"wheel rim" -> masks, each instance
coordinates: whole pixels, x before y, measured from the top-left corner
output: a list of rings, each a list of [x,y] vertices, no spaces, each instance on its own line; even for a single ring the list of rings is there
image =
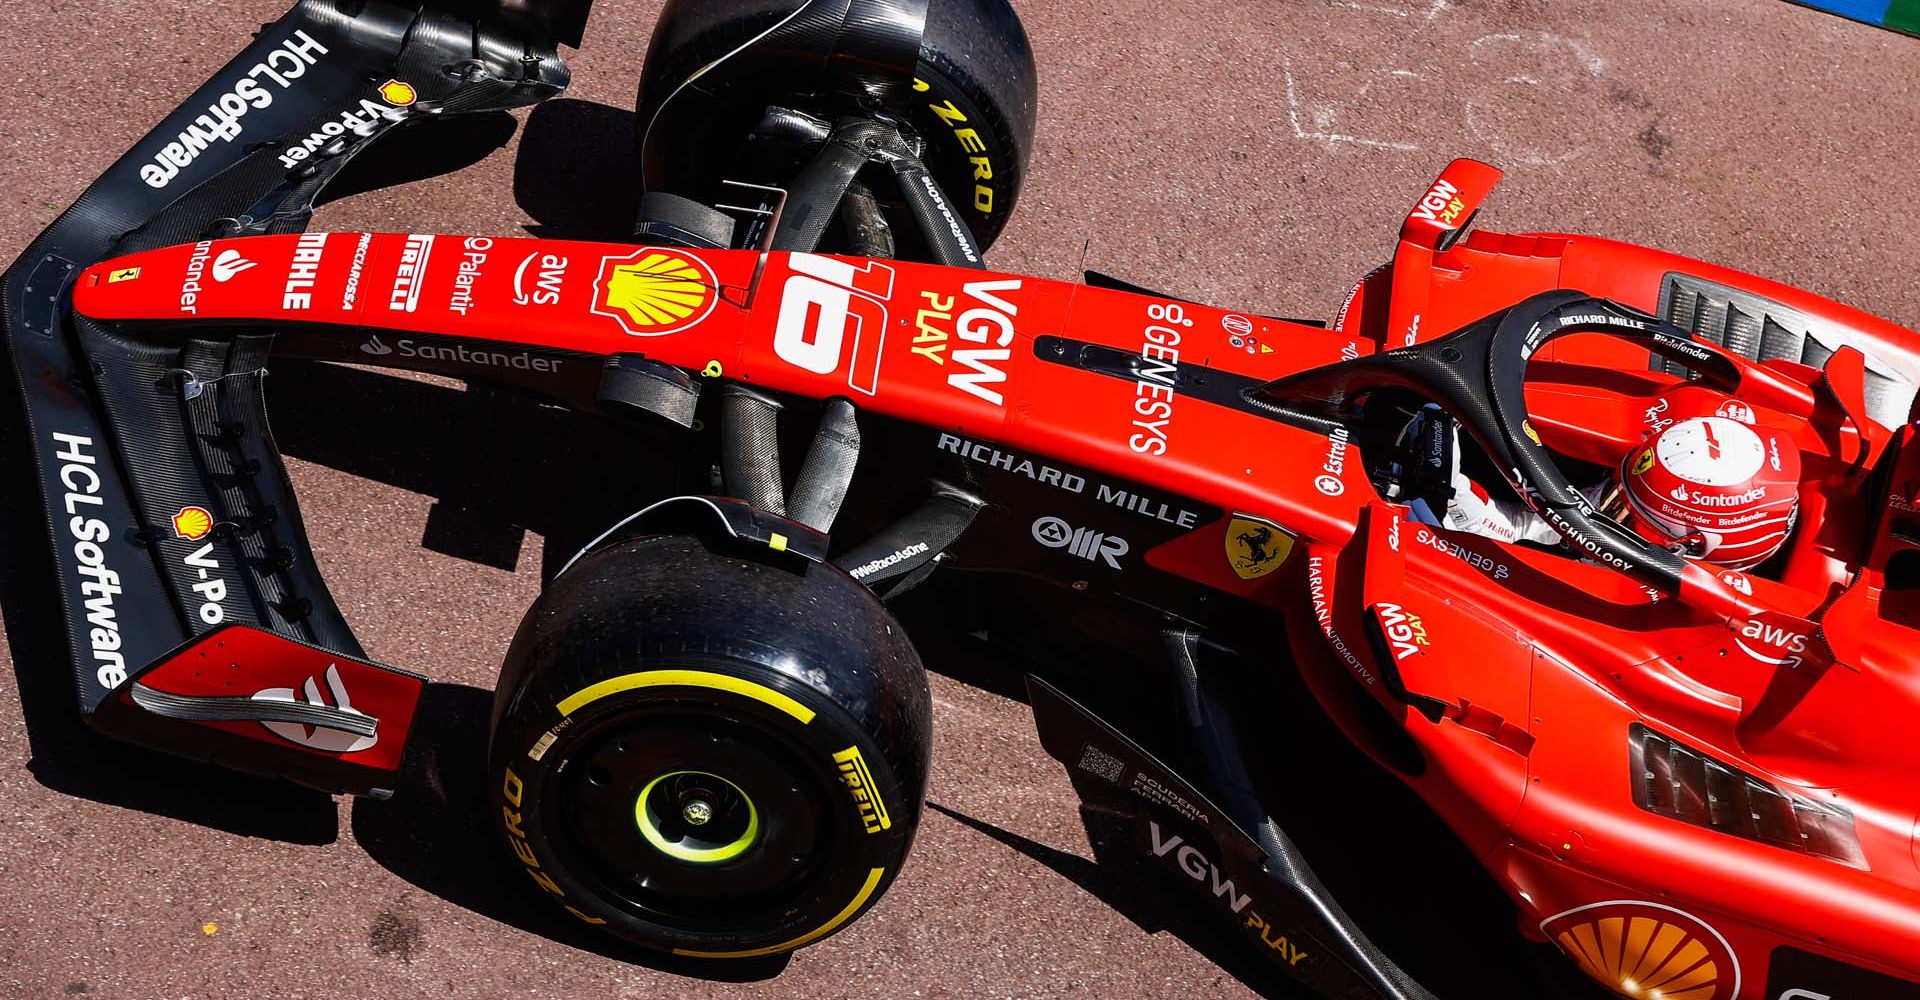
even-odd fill
[[[694,864],[718,864],[737,858],[754,845],[760,833],[760,816],[749,795],[723,776],[695,770],[681,770],[660,775],[647,783],[634,801],[635,821],[647,842],[669,858]]]
[[[834,785],[805,763],[809,750],[746,714],[680,702],[629,710],[585,725],[571,754],[563,795],[547,801],[563,833],[559,847],[570,868],[596,885],[595,893],[646,916],[684,926],[713,925],[714,929],[776,917],[835,869],[832,860],[844,821]],[[686,808],[697,801],[712,811],[705,823],[690,823]]]

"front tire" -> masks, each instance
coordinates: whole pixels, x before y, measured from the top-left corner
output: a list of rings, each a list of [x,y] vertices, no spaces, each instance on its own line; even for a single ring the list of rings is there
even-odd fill
[[[642,946],[695,957],[744,958],[790,951],[843,929],[878,900],[904,863],[920,813],[930,749],[930,702],[924,670],[899,625],[862,586],[833,567],[809,564],[800,570],[713,551],[687,535],[632,540],[589,555],[554,582],[531,609],[509,652],[498,691],[490,768],[494,813],[508,846],[542,891],[578,918]]]
[[[772,104],[831,120],[843,115],[881,115],[902,121],[926,143],[922,160],[983,250],[995,241],[1013,211],[1028,169],[1036,123],[1037,77],[1027,34],[1008,0],[931,0],[910,84],[895,91],[884,85],[910,81],[866,80],[872,89],[895,95],[883,108],[832,89],[827,75],[798,48],[754,41],[806,7],[805,0],[671,0],[664,6],[646,56],[635,110],[645,188],[668,191],[709,205],[739,195],[718,185],[725,178],[783,185],[805,160],[766,163],[747,154],[745,138]]]

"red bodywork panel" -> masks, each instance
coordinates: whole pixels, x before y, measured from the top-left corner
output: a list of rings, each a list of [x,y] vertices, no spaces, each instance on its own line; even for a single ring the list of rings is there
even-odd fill
[[[137,685],[187,699],[265,699],[331,707],[377,721],[376,732],[363,736],[317,726],[288,722],[204,721],[200,724],[246,736],[296,746],[313,755],[342,759],[383,772],[396,772],[401,764],[409,729],[426,681],[418,675],[324,650],[254,627],[232,625],[199,638],[139,676]]]
[[[1146,554],[1149,568],[1264,604],[1287,616],[1292,650],[1315,693],[1358,744],[1384,761],[1394,756],[1378,734],[1383,707],[1417,746],[1425,768],[1403,775],[1483,859],[1521,908],[1526,931],[1551,938],[1618,988],[1622,947],[1651,964],[1651,941],[1699,940],[1703,957],[1661,981],[1672,1000],[1767,998],[1771,949],[1786,944],[1920,981],[1920,747],[1919,600],[1887,589],[1888,567],[1920,546],[1891,527],[1913,509],[1920,451],[1903,447],[1891,497],[1870,490],[1865,471],[1896,435],[1859,417],[1844,351],[1823,370],[1774,361],[1739,400],[1651,369],[1645,349],[1584,335],[1553,344],[1536,356],[1527,395],[1534,427],[1558,455],[1609,465],[1664,421],[1741,406],[1746,419],[1788,431],[1804,456],[1801,521],[1773,579],[1690,568],[1718,593],[1738,592],[1756,608],[1745,627],[1776,630],[1787,647],[1806,620],[1823,620],[1832,655],[1785,668],[1764,664],[1743,637],[1694,595],[1659,594],[1600,564],[1415,523],[1374,492],[1357,448],[1233,403],[1174,391],[1176,364],[1225,383],[1254,383],[1447,333],[1539,291],[1569,286],[1653,312],[1664,276],[1674,270],[1750,291],[1852,331],[1854,345],[1909,376],[1920,371],[1920,337],[1796,290],[1666,254],[1585,237],[1478,234],[1450,243],[1497,175],[1455,164],[1433,221],[1410,220],[1394,263],[1363,280],[1331,330],[1158,297],[1014,275],[849,258],[477,237],[339,233],[213,241],[140,253],[88,269],[73,293],[76,310],[98,320],[339,328],[373,354],[390,331],[603,355],[629,354],[806,397],[846,396],[868,411],[1158,486],[1228,513]],[[1682,821],[1636,805],[1628,735],[1635,723],[1850,818],[1860,857],[1856,865]],[[1280,571],[1244,579],[1223,554],[1235,514],[1267,520],[1294,536]],[[1088,344],[1132,358],[1125,372],[1090,370]],[[1614,958],[1582,957],[1588,940]]]

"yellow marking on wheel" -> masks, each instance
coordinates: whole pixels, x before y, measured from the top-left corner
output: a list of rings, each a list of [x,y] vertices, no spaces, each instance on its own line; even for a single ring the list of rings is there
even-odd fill
[[[635,820],[644,838],[655,848],[670,857],[691,863],[704,864],[720,863],[738,857],[756,842],[760,827],[759,815],[750,798],[736,785],[717,775],[708,775],[703,772],[675,771],[655,778],[642,788],[635,802]],[[689,847],[683,842],[668,841],[660,829],[648,805],[653,790],[660,782],[681,774],[696,774],[717,779],[731,788],[747,806],[749,819],[746,830],[732,842],[705,848]]]
[[[850,919],[874,892],[884,874],[884,867],[871,868],[865,883],[849,904],[833,917],[812,931],[780,944],[756,949],[737,951],[701,951],[675,948],[672,952],[677,955],[704,958],[742,958],[763,956],[792,950],[803,946],[833,931]]]
[[[674,669],[639,672],[607,679],[584,688],[559,702],[556,708],[564,717],[602,698],[626,691],[651,687],[675,686],[698,687],[729,692],[753,699],[773,707],[808,725],[817,713],[791,697],[764,685],[729,675],[700,670]]]

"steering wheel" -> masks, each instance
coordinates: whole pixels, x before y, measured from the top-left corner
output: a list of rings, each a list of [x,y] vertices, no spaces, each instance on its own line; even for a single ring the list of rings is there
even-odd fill
[[[1730,394],[1745,386],[1768,395],[1796,395],[1775,376],[1669,323],[1629,307],[1570,289],[1539,294],[1444,337],[1299,373],[1247,391],[1247,399],[1286,421],[1323,432],[1349,416],[1348,401],[1366,391],[1386,387],[1404,388],[1432,399],[1460,421],[1487,451],[1517,494],[1574,549],[1647,585],[1727,620],[1737,630],[1758,618],[1786,634],[1786,641],[1764,645],[1804,647],[1817,644],[1813,623],[1736,590],[1718,571],[1651,543],[1595,510],[1559,469],[1529,424],[1523,389],[1528,362],[1543,345],[1559,337],[1582,332],[1600,333],[1635,342],[1691,370],[1693,378]],[[1786,657],[1756,654],[1785,664]]]

